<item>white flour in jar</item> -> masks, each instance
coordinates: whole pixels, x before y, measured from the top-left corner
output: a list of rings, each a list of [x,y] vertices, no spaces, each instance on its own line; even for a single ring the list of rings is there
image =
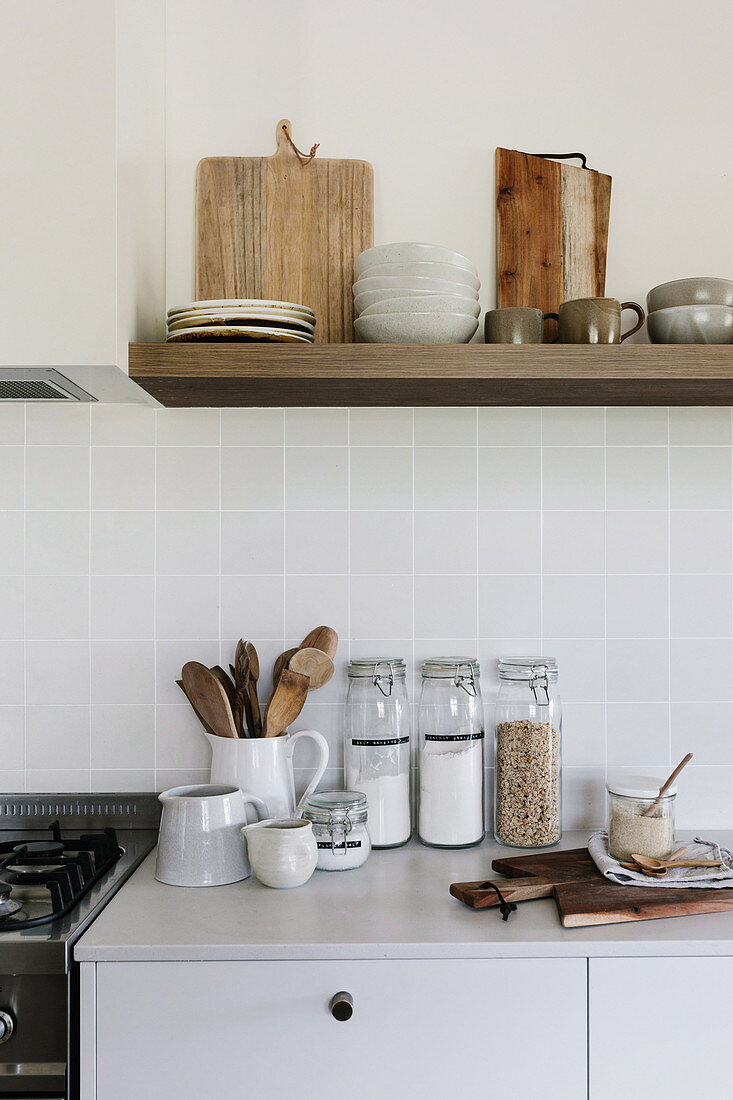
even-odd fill
[[[347,773],[347,789],[364,793],[367,797],[368,815],[368,827],[372,845],[378,847],[396,846],[405,842],[410,836],[411,829],[410,806],[410,781],[407,773],[380,776],[370,779],[361,779],[356,772],[349,771]]]
[[[420,790],[418,831],[421,839],[429,844],[458,847],[481,841],[484,831],[483,794],[483,747],[481,741],[471,741],[464,747],[454,751],[445,751],[446,742],[427,742],[420,754]]]

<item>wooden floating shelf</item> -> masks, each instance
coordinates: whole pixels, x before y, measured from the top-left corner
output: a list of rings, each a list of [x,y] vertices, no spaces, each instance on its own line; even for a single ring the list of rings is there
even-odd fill
[[[131,343],[129,350],[129,376],[166,407],[359,406],[666,405],[733,405],[733,345],[446,345],[317,344],[313,345],[210,343]]]

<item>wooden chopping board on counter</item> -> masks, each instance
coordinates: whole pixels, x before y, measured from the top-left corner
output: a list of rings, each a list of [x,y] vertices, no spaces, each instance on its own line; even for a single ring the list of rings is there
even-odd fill
[[[290,121],[282,118],[276,128],[277,151],[270,157],[208,157],[198,163],[196,178],[196,299],[253,298],[300,303],[316,313],[315,343],[344,343],[354,342],[352,289],[354,259],[373,244],[373,166],[363,160],[310,158],[296,152],[288,137],[293,135]]]
[[[611,177],[592,170],[513,150],[496,148],[497,255],[497,303],[499,307],[532,306],[546,312],[556,312],[561,302],[575,298],[604,296],[611,187]],[[546,323],[546,333],[556,334],[556,322]]]
[[[664,888],[625,886],[614,884],[603,877],[585,848],[565,851],[549,851],[541,854],[492,860],[492,869],[507,877],[494,880],[506,901],[514,902],[554,896],[562,926],[570,928],[636,921],[665,917],[728,911],[733,912],[733,889]],[[499,900],[495,891],[485,886],[483,881],[453,883],[450,888],[451,895],[472,908],[498,907]]]

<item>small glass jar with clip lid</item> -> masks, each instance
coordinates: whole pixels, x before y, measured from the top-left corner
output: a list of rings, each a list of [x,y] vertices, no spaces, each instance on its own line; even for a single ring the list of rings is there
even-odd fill
[[[323,791],[313,793],[305,800],[301,813],[303,818],[312,822],[318,853],[317,869],[339,871],[357,868],[365,863],[371,851],[371,844],[367,823],[367,801],[364,793],[345,791]]]
[[[419,740],[419,793],[418,836],[422,843],[437,848],[463,848],[481,843],[485,834],[484,817],[484,760],[483,755],[484,721],[478,661],[474,658],[440,657],[424,661],[422,667],[422,685],[418,716]]]
[[[555,658],[532,656],[499,658],[499,690],[495,706],[495,836],[498,841],[511,847],[536,848],[552,846],[561,840],[561,705],[558,687],[558,670]]]
[[[348,667],[349,686],[344,713],[344,739],[345,783],[347,790],[363,792],[367,798],[370,836],[373,848],[393,848],[406,844],[411,835],[410,770],[410,710],[405,681],[406,667],[403,658],[359,658],[351,661]]]

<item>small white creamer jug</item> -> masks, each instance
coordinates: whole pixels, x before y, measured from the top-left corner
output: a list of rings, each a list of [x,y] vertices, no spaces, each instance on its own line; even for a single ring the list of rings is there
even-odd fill
[[[309,880],[315,870],[318,857],[317,844],[310,822],[302,819],[270,819],[245,826],[242,830],[247,842],[248,853],[253,872],[260,882],[269,887],[285,889],[301,886]]]

